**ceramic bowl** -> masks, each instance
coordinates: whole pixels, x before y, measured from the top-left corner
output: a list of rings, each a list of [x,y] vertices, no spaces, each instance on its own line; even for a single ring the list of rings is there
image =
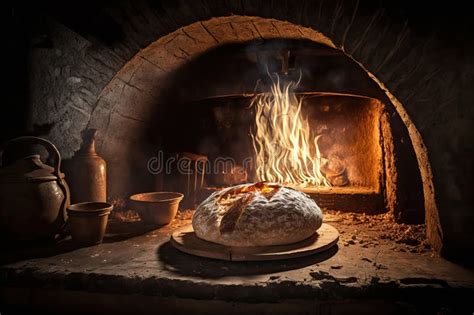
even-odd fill
[[[157,226],[169,224],[175,217],[180,203],[184,196],[183,194],[176,192],[150,192],[148,193],[143,193],[132,195],[129,199],[129,204],[131,209],[137,211],[142,221],[146,224],[155,225]]]

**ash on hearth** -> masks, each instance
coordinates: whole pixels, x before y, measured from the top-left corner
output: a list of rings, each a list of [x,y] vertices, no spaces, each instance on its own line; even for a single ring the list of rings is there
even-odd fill
[[[363,248],[376,247],[383,244],[390,245],[389,249],[399,252],[424,253],[432,253],[431,248],[426,240],[425,224],[420,224],[414,225],[399,223],[395,222],[392,215],[388,213],[376,215],[370,215],[326,210],[324,213],[324,221],[334,225],[341,233],[340,239],[343,246],[359,246]]]

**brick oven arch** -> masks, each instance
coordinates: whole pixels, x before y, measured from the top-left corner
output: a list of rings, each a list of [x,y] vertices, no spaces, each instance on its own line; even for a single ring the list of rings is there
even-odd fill
[[[371,64],[366,60],[358,62],[358,56],[353,54],[359,50],[360,41],[336,43],[320,31],[280,20],[251,16],[222,16],[203,21],[195,22],[159,38],[140,51],[127,62],[115,75],[102,90],[99,95],[87,127],[100,129],[102,136],[99,146],[99,150],[108,162],[110,178],[120,178],[120,181],[111,182],[108,189],[112,197],[125,193],[121,184],[134,176],[134,170],[128,167],[132,161],[137,165],[137,161],[144,161],[154,152],[146,152],[138,143],[145,128],[155,122],[149,120],[153,109],[156,105],[168,77],[177,69],[195,57],[211,49],[225,44],[246,42],[263,39],[301,39],[308,40],[340,50],[366,71],[368,76],[384,91],[406,126],[415,151],[423,183],[425,218],[427,225],[427,236],[433,247],[440,250],[442,236],[435,199],[433,178],[426,148],[419,132],[402,104],[395,95],[386,87],[384,77],[379,78],[376,72],[372,72],[368,69],[381,69],[381,64]],[[347,36],[348,29],[342,36]]]

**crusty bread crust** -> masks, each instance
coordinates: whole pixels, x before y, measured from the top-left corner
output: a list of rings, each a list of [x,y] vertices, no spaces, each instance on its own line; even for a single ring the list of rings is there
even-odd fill
[[[307,195],[294,189],[273,184],[262,184],[268,187],[275,187],[269,193],[261,190],[261,183],[234,186],[215,192],[199,205],[193,216],[192,224],[197,237],[212,242],[235,247],[261,246],[291,244],[308,238],[321,226],[323,219],[322,212],[313,199]],[[224,230],[220,225],[225,217]],[[236,208],[235,204],[242,207],[241,209]],[[257,184],[260,188],[254,189]],[[229,214],[229,209],[234,213]]]

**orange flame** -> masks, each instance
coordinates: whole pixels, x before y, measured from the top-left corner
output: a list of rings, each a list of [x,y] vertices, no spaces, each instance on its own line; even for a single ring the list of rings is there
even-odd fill
[[[319,136],[314,136],[309,125],[308,119],[303,117],[301,112],[302,104],[302,99],[297,97],[293,91],[299,82],[292,81],[283,85],[277,75],[276,80],[272,80],[271,92],[258,95],[253,98],[251,104],[255,107],[256,113],[255,117],[256,129],[251,135],[256,158],[256,180],[274,182],[298,187],[315,186],[330,186],[329,182],[321,172],[322,159],[318,145]]]

